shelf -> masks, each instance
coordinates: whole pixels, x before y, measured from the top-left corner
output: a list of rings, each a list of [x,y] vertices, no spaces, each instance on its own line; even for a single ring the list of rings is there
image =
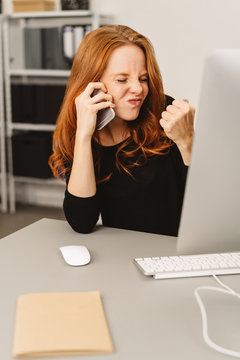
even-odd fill
[[[23,19],[32,18],[53,18],[58,17],[56,18],[63,17],[89,17],[93,16],[93,12],[89,10],[70,10],[60,11],[56,11],[52,11],[34,12],[30,12],[14,13],[10,15],[10,18],[15,19],[20,19],[25,18]]]
[[[42,69],[12,69],[10,70],[9,71],[9,75],[12,76],[29,76],[35,77],[33,76],[50,77],[69,77],[70,73],[70,70],[62,70]]]
[[[9,20],[15,22],[19,22],[22,26],[30,28],[43,27],[55,27],[65,25],[69,23],[70,21],[80,25],[92,23],[93,29],[97,28],[101,25],[105,25],[113,23],[113,15],[108,13],[102,14],[96,14],[89,10],[70,10],[68,11],[54,11],[36,12],[14,13],[9,16]]]
[[[63,65],[58,65],[61,69],[25,68],[26,63],[24,55],[25,45],[25,29],[40,29],[61,28],[67,25],[81,26],[90,25],[93,30],[102,25],[106,25],[113,22],[111,14],[101,14],[88,10],[70,10],[66,11],[56,11],[28,12],[8,14],[3,24],[5,79],[6,119],[8,159],[7,157],[9,173],[8,175],[9,199],[9,208],[10,212],[14,212],[16,208],[16,187],[26,183],[26,187],[34,184],[48,188],[52,185],[57,185],[66,186],[64,181],[58,180],[54,178],[39,178],[16,176],[14,174],[12,151],[12,137],[18,131],[43,131],[54,132],[56,124],[32,123],[12,122],[12,84],[32,84],[30,85],[55,84],[66,85],[71,72],[66,63],[66,70]],[[62,192],[62,189],[56,188],[57,192]],[[23,121],[20,117],[14,118]],[[32,51],[34,51],[35,46],[32,46]],[[41,50],[37,54],[41,55]],[[40,119],[38,121],[45,121]]]
[[[2,40],[3,42],[2,33],[2,26],[3,20],[7,17],[4,15],[0,14],[0,211],[5,212],[7,211],[7,185],[6,162],[6,158],[5,135],[5,129],[4,112],[5,108],[4,99],[4,91],[3,68],[3,63]]]
[[[54,131],[55,128],[55,124],[41,124],[17,123],[12,123],[8,125],[10,129],[15,130],[22,130],[39,131]]]
[[[14,176],[14,182],[23,183],[36,184],[49,185],[53,185],[66,186],[65,182],[60,180],[61,179],[53,178],[36,178],[30,177]]]

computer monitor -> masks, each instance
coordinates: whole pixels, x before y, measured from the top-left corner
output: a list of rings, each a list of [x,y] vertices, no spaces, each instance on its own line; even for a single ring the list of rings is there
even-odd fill
[[[216,49],[207,59],[204,70],[200,99],[196,114],[196,131],[193,146],[191,163],[188,174],[182,212],[177,247],[179,254],[194,254],[236,251],[240,251],[240,49]]]

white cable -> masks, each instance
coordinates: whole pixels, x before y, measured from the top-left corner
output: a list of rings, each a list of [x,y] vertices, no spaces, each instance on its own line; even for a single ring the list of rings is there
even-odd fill
[[[235,357],[240,358],[240,352],[224,348],[224,347],[218,345],[211,340],[208,334],[208,329],[207,316],[206,312],[205,307],[199,294],[199,291],[204,290],[209,290],[216,291],[224,293],[231,295],[236,296],[240,299],[240,294],[239,294],[219,280],[216,275],[212,273],[213,276],[218,283],[226,289],[217,288],[219,287],[205,286],[201,286],[196,288],[194,292],[197,302],[200,308],[202,319],[203,337],[205,341],[210,347],[219,352],[225,354]]]
[[[223,287],[228,290],[234,295],[240,298],[240,294],[239,294],[236,292],[231,288],[226,285],[213,273],[212,274],[212,275],[217,282]]]

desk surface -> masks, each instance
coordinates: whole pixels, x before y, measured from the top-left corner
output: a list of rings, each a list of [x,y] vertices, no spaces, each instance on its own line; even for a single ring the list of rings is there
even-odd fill
[[[130,360],[181,359],[188,360],[229,359],[230,357],[222,355],[209,348],[202,339],[201,320],[200,313],[193,292],[196,287],[202,285],[218,286],[213,278],[205,277],[182,279],[157,280],[143,276],[133,262],[134,257],[171,255],[175,254],[176,238],[108,228],[100,226],[91,234],[80,234],[73,232],[66,221],[43,219],[0,240],[0,270],[1,300],[0,315],[1,359],[6,360],[13,359],[11,355],[15,316],[16,300],[18,295],[26,293],[80,291],[100,290],[115,350],[112,355],[82,356],[77,358],[86,359]],[[204,298],[208,311],[210,332],[215,341],[239,351],[239,326],[240,320],[239,303],[233,297],[212,293],[205,293]],[[91,252],[92,260],[89,265],[81,267],[71,267],[64,263],[59,247],[72,244],[86,245]],[[233,275],[221,277],[225,283],[240,292],[240,275]],[[60,357],[71,360],[75,357]],[[225,329],[221,330],[223,323]]]

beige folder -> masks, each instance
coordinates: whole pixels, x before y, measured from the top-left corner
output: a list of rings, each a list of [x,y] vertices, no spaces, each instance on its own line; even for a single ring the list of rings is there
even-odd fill
[[[17,304],[15,330],[13,348],[13,356],[21,358],[28,357],[39,357],[67,355],[100,354],[113,352],[113,348],[107,324],[101,299],[99,292],[75,292],[71,293],[59,293],[29,294],[19,296]]]

